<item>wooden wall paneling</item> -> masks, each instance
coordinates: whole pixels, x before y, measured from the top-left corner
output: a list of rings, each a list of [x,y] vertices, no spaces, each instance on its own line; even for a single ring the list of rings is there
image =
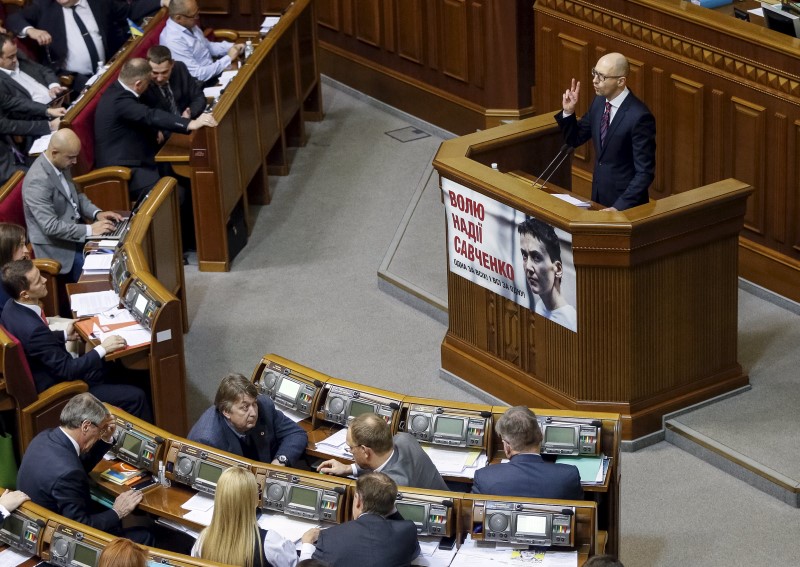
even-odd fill
[[[792,125],[792,136],[791,151],[789,154],[791,158],[792,175],[790,176],[791,184],[791,190],[789,198],[789,205],[786,211],[787,218],[789,222],[791,235],[790,242],[795,253],[800,254],[800,225],[797,221],[800,217],[800,120],[796,120]]]
[[[730,139],[725,136],[725,127],[728,123],[726,110],[727,104],[725,93],[718,89],[712,89],[710,97],[710,112],[706,113],[708,118],[707,135],[705,140],[707,150],[706,154],[708,159],[704,160],[704,180],[724,178],[726,151],[727,141]]]
[[[447,76],[465,83],[469,82],[469,64],[467,6],[465,0],[442,0],[442,26],[439,31],[442,39],[440,44],[442,49],[442,72]]]
[[[396,41],[395,36],[395,22],[396,12],[394,8],[394,0],[382,0],[381,9],[381,20],[383,29],[381,47],[388,53],[396,53],[395,45]],[[414,0],[407,0],[409,4]]]
[[[489,342],[486,329],[492,326],[487,323],[489,319],[487,302],[492,298],[486,297],[488,293],[481,287],[463,278],[457,276],[448,271],[448,297],[450,298],[448,307],[449,319],[449,327],[453,333],[461,339],[482,349],[486,349]]]
[[[468,14],[470,40],[469,38],[468,45],[469,76],[471,84],[482,89],[486,86],[485,81],[485,71],[487,64],[485,57],[486,51],[485,46],[487,39],[487,33],[484,26],[487,18],[487,10],[482,2],[474,1],[470,3]],[[509,65],[508,59],[512,62],[516,60],[515,53],[509,53],[505,59],[492,60],[492,68],[499,69]]]
[[[667,155],[661,165],[661,171],[668,194],[680,193],[702,185],[702,178],[704,157],[704,123],[703,119],[704,93],[704,85],[675,74],[670,75],[668,96],[669,108],[661,127],[666,129]],[[673,159],[680,154],[681,159]]]
[[[499,357],[502,350],[502,339],[499,322],[501,318],[498,314],[499,307],[498,302],[499,297],[485,290],[484,290],[486,314],[486,350],[492,354]]]
[[[216,169],[219,173],[217,180],[220,185],[219,195],[221,199],[219,212],[225,220],[222,224],[224,227],[229,215],[239,200],[240,187],[246,184],[241,176],[241,171],[238,165],[241,161],[239,144],[234,143],[221,143],[216,149],[217,160]],[[236,124],[238,120],[234,117],[238,109],[235,105],[230,109],[226,120],[221,121],[217,127],[219,135],[217,139],[229,141],[237,139],[239,135],[245,135],[237,131]]]
[[[732,154],[729,166],[731,170],[730,176],[748,183],[754,187],[754,191],[749,200],[745,220],[745,229],[760,236],[764,236],[766,215],[766,193],[768,189],[765,184],[764,173],[766,134],[766,118],[765,107],[737,97],[731,97]]]
[[[774,113],[771,118],[771,123],[768,129],[768,134],[766,142],[767,152],[764,157],[768,165],[765,169],[767,208],[769,215],[768,221],[770,238],[781,245],[786,244],[787,220],[785,214],[788,204],[787,186],[790,181],[789,161],[785,159],[771,160],[772,155],[789,156],[787,145],[788,139],[788,128],[787,117],[781,113]]]
[[[317,17],[317,22],[321,25],[335,31],[341,31],[340,0],[315,0],[315,5]]]
[[[666,147],[667,133],[664,126],[667,122],[665,116],[668,111],[664,101],[670,99],[665,94],[665,74],[663,69],[655,67],[651,69],[648,105],[656,121],[656,175],[654,181],[649,190],[650,199],[666,197],[670,190],[668,185],[664,181],[660,170],[667,154]]]
[[[521,307],[514,302],[503,298],[498,298],[500,321],[501,322],[500,329],[502,337],[502,349],[500,353],[501,357],[510,363],[521,368],[521,334],[519,331],[521,323]]]
[[[249,12],[241,12],[242,9],[249,9],[250,0],[202,0],[202,14],[209,14],[226,15],[234,13],[238,10],[241,13],[251,13]]]
[[[297,39],[299,51],[299,69],[300,95],[303,106],[303,114],[304,120],[315,121],[321,121],[323,117],[322,88],[321,86],[317,56],[317,30],[314,6],[313,2],[309,10],[304,11],[296,20]]]
[[[239,157],[240,182],[244,185],[248,185],[257,171],[262,166],[262,156],[264,152],[260,136],[260,115],[256,90],[258,85],[256,78],[251,75],[248,79],[248,84],[243,87],[238,94],[236,101],[236,113],[241,124],[246,124],[252,126],[247,128],[237,128],[237,136],[235,140]]]
[[[354,22],[355,26],[355,37],[364,44],[377,48],[381,47],[381,19],[380,0],[355,0]]]
[[[419,65],[424,65],[424,53],[423,48],[426,29],[423,19],[423,7],[422,0],[395,0],[393,7],[393,21],[397,30],[396,37],[396,48],[398,56],[406,60]]]
[[[555,46],[551,51],[558,54],[558,62],[552,79],[555,84],[560,85],[559,92],[563,93],[571,84],[572,78],[581,83],[582,88],[576,109],[576,116],[580,117],[587,112],[593,96],[591,70],[597,60],[592,59],[589,43],[563,33],[558,33]],[[573,151],[573,162],[578,161],[583,169],[593,170],[593,157],[590,148],[591,144],[585,144]],[[560,96],[556,96],[555,90],[551,88],[549,96],[544,96],[540,112],[559,111],[562,107],[562,102]]]
[[[342,31],[349,36],[354,36],[354,9],[353,4],[355,0],[337,0],[341,3],[342,17]]]
[[[439,71],[441,68],[441,54],[442,50],[441,43],[443,40],[440,31],[443,19],[441,12],[439,0],[426,0],[425,4],[427,39],[427,44],[426,59],[427,67],[433,71]]]

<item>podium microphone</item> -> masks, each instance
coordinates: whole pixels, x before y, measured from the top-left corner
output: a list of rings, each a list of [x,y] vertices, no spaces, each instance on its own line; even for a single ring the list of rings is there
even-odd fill
[[[539,181],[544,177],[556,161],[561,157],[561,160],[556,167],[556,170],[560,166],[566,156],[574,149],[570,145],[565,143],[551,161],[533,183],[533,187],[543,188],[544,184],[539,185]],[[548,175],[547,179],[548,181],[551,175],[555,170]],[[567,154],[562,157],[562,155],[566,150]]]
[[[574,149],[575,148],[566,144],[562,148],[562,152],[566,147],[567,151],[563,155],[556,165],[552,170],[545,180],[544,180],[539,188],[542,189],[544,188],[551,178],[560,167],[566,158],[571,154]]]

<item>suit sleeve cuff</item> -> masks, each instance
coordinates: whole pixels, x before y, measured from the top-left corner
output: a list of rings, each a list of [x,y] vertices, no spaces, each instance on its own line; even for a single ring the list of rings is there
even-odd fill
[[[85,235],[87,239],[92,236],[92,228],[90,224],[87,224],[83,226],[85,226],[85,230],[86,234]]]
[[[567,118],[573,114],[575,114],[571,112],[567,112],[562,110],[561,115],[562,113],[562,118]]]
[[[306,559],[311,559],[316,549],[315,545],[310,543],[302,543],[300,552],[299,561],[302,561]]]
[[[101,359],[104,359],[106,355],[107,354],[105,348],[101,346],[103,345],[99,345],[92,350],[96,351]]]
[[[0,505],[0,520],[4,520],[6,518],[10,515],[10,513],[4,506]],[[308,544],[303,544],[306,545]]]

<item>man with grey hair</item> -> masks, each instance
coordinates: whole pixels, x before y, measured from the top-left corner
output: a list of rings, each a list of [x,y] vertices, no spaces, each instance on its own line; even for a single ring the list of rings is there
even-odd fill
[[[579,472],[575,466],[544,461],[539,453],[542,440],[542,433],[535,415],[530,409],[524,406],[515,406],[510,408],[500,417],[495,425],[495,431],[500,435],[504,451],[510,462],[487,466],[475,472],[472,493],[508,496],[578,500],[583,498]]]
[[[273,401],[267,396],[259,395],[256,386],[241,374],[231,373],[224,377],[216,393],[214,404],[203,413],[189,433],[188,439],[254,460],[283,466],[296,464],[302,457],[307,445],[307,433],[274,406]]]
[[[88,392],[74,396],[64,407],[60,416],[60,427],[41,432],[32,441],[23,456],[18,475],[19,489],[26,493],[33,502],[61,515],[99,530],[125,537],[146,545],[153,545],[154,539],[148,530],[140,526],[125,528],[122,521],[137,507],[143,496],[139,491],[129,490],[117,496],[111,509],[95,510],[91,499],[88,473],[97,465],[112,445],[115,429],[114,418],[100,400]]]

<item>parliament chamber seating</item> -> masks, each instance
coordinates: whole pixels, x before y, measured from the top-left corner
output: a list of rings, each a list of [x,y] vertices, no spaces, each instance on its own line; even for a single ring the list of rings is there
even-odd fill
[[[61,410],[74,395],[88,391],[88,385],[82,381],[61,382],[37,394],[35,384],[22,347],[17,339],[0,325],[0,390],[0,411],[13,410],[16,414],[18,447],[21,456],[35,435],[43,430],[58,426]]]

